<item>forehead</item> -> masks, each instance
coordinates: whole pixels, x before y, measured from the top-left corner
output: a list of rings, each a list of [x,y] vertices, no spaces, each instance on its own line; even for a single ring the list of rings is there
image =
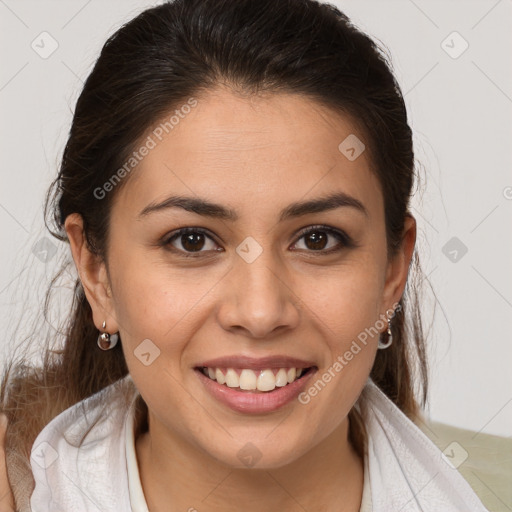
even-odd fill
[[[140,161],[116,198],[117,207],[137,214],[147,204],[173,194],[197,195],[230,205],[238,211],[254,214],[256,209],[262,214],[279,209],[288,202],[315,197],[336,191],[341,191],[357,197],[369,210],[382,208],[379,185],[370,167],[369,153],[365,150],[355,159],[349,158],[354,152],[346,152],[347,144],[359,152],[362,147],[358,141],[364,143],[364,136],[349,118],[331,110],[304,96],[283,93],[243,97],[225,89],[218,89],[196,98],[194,108],[181,108],[177,106],[147,131],[140,143],[151,148]]]

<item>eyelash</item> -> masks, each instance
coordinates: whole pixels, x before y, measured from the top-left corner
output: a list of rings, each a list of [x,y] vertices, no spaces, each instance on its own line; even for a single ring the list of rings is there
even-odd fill
[[[322,225],[316,225],[307,228],[298,233],[298,237],[293,246],[301,239],[312,232],[321,231],[329,234],[336,238],[342,244],[326,250],[306,250],[306,252],[317,253],[320,255],[329,255],[333,253],[338,252],[346,248],[354,248],[358,245],[343,231]],[[175,248],[171,245],[174,240],[184,234],[197,233],[203,234],[214,241],[216,243],[214,239],[209,235],[208,231],[201,228],[188,227],[179,229],[163,239],[161,245],[185,258],[198,258],[202,252],[209,252],[207,251],[187,252]]]

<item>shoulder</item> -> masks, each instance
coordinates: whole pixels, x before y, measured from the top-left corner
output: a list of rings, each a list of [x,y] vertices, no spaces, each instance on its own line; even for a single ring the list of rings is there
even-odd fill
[[[32,447],[30,460],[35,483],[35,488],[31,497],[31,505],[33,512],[42,512],[74,509],[84,511],[100,509],[104,512],[118,510],[129,510],[125,449],[124,440],[126,419],[131,402],[135,398],[137,391],[129,375],[64,411],[52,420],[39,434]]]
[[[486,507],[490,510],[498,510],[505,504],[510,507],[512,503],[512,495],[510,489],[510,482],[512,482],[512,438],[489,434],[481,431],[477,432],[428,419],[418,426],[435,444],[445,455],[471,486]]]
[[[397,510],[406,509],[433,512],[441,509],[445,512],[457,512],[461,510],[476,512],[486,512],[487,510],[469,484],[435,443],[391,401],[373,381],[369,379],[357,404],[363,418],[368,437],[368,478],[370,483],[372,502],[377,510]],[[411,502],[416,505],[411,509]]]

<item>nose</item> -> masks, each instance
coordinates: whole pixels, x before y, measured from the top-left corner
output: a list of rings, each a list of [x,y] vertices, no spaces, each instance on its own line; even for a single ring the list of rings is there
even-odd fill
[[[235,259],[234,266],[224,282],[218,312],[218,320],[221,326],[227,331],[255,338],[269,338],[288,329],[293,329],[298,325],[300,318],[300,311],[297,305],[300,301],[289,283],[290,280],[288,274],[272,255],[271,250],[265,250],[256,260],[249,263],[240,258]]]

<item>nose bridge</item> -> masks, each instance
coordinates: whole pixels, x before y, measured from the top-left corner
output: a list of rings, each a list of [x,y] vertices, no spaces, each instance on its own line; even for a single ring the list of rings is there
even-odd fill
[[[248,299],[255,304],[260,304],[262,308],[266,303],[268,309],[275,308],[282,299],[283,291],[281,288],[284,284],[275,277],[279,272],[279,262],[274,252],[270,247],[263,247],[254,240],[246,240],[236,249],[240,259],[235,264],[239,281],[242,286],[237,291],[238,294],[246,294],[245,300]]]
[[[286,284],[285,277],[285,271],[280,260],[271,248],[262,246],[255,240],[248,237],[236,249],[237,254],[232,271],[232,277],[229,284],[228,297],[222,306],[220,320],[225,329],[243,328],[254,337],[263,337],[267,336],[279,327],[295,325],[298,320],[298,315],[293,300],[293,294]]]
[[[277,281],[276,274],[279,274],[277,259],[272,255],[270,249],[263,253],[254,261],[250,263],[245,262],[239,262],[239,271],[242,276],[247,288],[251,288],[254,293],[270,294],[274,296],[280,294],[279,288],[283,284]]]

